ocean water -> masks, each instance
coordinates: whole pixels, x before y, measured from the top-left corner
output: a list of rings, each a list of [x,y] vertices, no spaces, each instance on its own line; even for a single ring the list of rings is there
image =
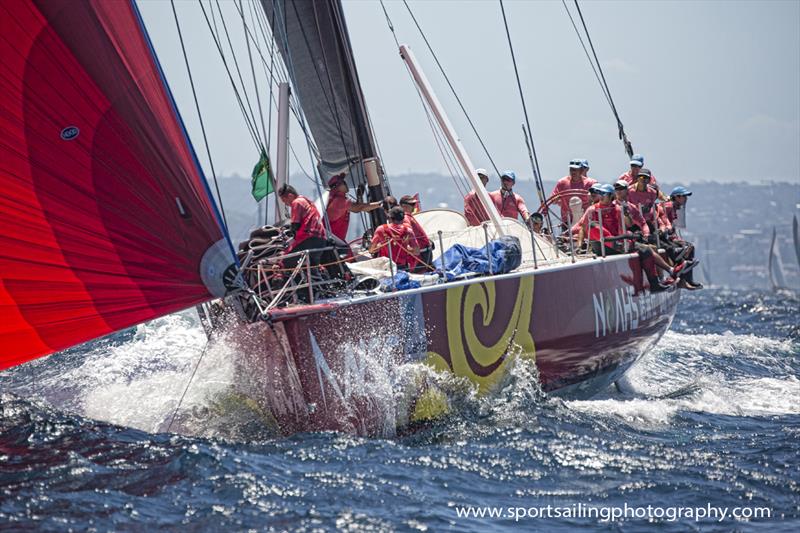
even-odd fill
[[[170,316],[122,333],[0,374],[0,530],[64,531],[68,530],[311,531],[336,529],[378,531],[457,531],[534,530],[701,531],[800,531],[800,301],[797,294],[714,289],[685,294],[670,333],[614,387],[598,398],[578,402],[546,396],[533,384],[532,369],[518,364],[495,396],[477,399],[463,384],[440,378],[455,410],[447,420],[415,432],[384,438],[364,438],[328,433],[273,437],[260,423],[227,402],[233,354],[220,345],[206,355],[169,431],[173,413],[206,340],[192,313]],[[383,402],[403,402],[394,391],[387,390]]]

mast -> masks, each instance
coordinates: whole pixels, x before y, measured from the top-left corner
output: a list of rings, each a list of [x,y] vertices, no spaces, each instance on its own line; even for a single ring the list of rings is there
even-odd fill
[[[276,179],[276,193],[274,194],[276,205],[274,220],[277,223],[285,217],[285,210],[277,193],[282,185],[288,183],[288,155],[289,133],[289,107],[290,89],[288,83],[283,82],[278,85],[278,111],[277,144]]]

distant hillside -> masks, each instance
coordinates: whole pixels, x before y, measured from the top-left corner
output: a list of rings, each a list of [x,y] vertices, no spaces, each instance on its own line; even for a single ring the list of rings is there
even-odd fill
[[[773,226],[777,228],[779,249],[784,260],[786,280],[792,287],[800,289],[800,270],[795,259],[791,230],[792,216],[800,213],[800,183],[761,183],[757,184],[701,182],[687,184],[693,192],[688,204],[686,236],[698,244],[698,255],[709,269],[711,281],[718,285],[767,288],[768,284],[766,268],[770,239]],[[447,206],[454,209],[462,209],[463,203],[451,177],[434,174],[408,174],[391,177],[392,194],[398,196],[420,192],[423,209]],[[257,206],[250,193],[250,179],[232,177],[219,180],[225,210],[232,236],[237,241],[245,238],[260,219]],[[524,196],[530,210],[539,206],[532,181],[520,181],[515,190]],[[314,184],[305,176],[293,176],[292,182],[301,192],[314,199],[317,195]],[[554,181],[544,181],[548,194],[552,189]],[[663,183],[662,187],[667,191],[679,183]],[[489,189],[497,188],[499,184],[490,182]],[[269,211],[274,211],[274,200],[270,201]],[[358,217],[354,216],[352,220],[357,223]]]

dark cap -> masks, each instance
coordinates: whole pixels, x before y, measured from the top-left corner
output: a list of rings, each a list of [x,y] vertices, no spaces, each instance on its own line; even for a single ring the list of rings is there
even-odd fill
[[[388,214],[388,218],[393,222],[397,223],[402,222],[405,218],[405,213],[401,207],[395,206],[390,209]]]
[[[384,210],[388,210],[398,205],[396,198],[393,196],[389,195],[385,197],[384,198],[382,202],[382,206]]]
[[[345,173],[341,173],[333,176],[328,180],[328,184],[329,188],[333,188],[337,186],[341,183],[345,182]]]
[[[649,169],[645,168],[641,168],[638,173],[638,177],[643,177],[651,178],[651,172]]]
[[[409,195],[405,195],[400,198],[399,204],[400,202],[401,206],[402,204],[411,205],[415,205],[419,202],[418,201],[415,196]]]

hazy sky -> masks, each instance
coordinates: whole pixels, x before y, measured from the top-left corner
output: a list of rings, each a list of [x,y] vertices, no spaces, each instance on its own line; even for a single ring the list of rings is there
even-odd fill
[[[674,183],[701,180],[780,180],[800,182],[800,1],[632,1],[614,2],[594,0],[580,3],[628,137],[660,180]],[[610,182],[627,168],[627,158],[616,135],[616,125],[560,1],[505,1],[543,177],[547,180],[564,176],[570,157],[589,158],[592,176]],[[532,175],[520,129],[523,119],[498,1],[410,1],[410,5],[499,167],[513,169],[524,179]],[[398,54],[378,0],[344,0],[344,6],[360,76],[387,173],[446,172],[412,83]],[[176,2],[218,173],[248,175],[258,155],[247,135],[230,86],[196,2]],[[158,0],[139,1],[141,11],[199,153],[205,157],[169,2]],[[390,0],[386,4],[400,41],[411,45],[476,165],[489,168],[489,164],[401,2]],[[241,22],[231,4],[224,5],[229,25],[241,35]],[[295,145],[307,170],[310,161],[295,129]],[[245,71],[250,71],[244,47],[238,56]]]

